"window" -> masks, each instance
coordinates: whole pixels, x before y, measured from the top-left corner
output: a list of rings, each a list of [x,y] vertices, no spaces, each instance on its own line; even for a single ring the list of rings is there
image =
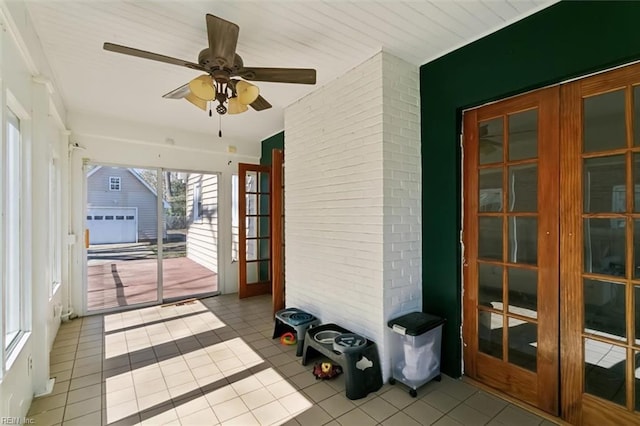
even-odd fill
[[[49,220],[50,260],[51,282],[51,294],[52,296],[56,288],[61,282],[61,255],[62,247],[61,243],[62,239],[62,234],[60,221],[61,199],[61,180],[59,164],[59,160],[55,158],[50,162],[49,185]],[[91,216],[86,218],[90,220]]]
[[[239,212],[238,175],[233,173],[232,178],[232,208],[231,206],[232,214],[232,261],[238,261],[239,239]]]
[[[195,183],[193,191],[193,221],[197,221],[201,220],[202,216],[202,190],[201,183]]]
[[[121,191],[121,178],[119,177],[110,176],[109,179],[109,190],[112,191]]]
[[[4,190],[5,242],[4,250],[5,258],[5,292],[6,298],[3,305],[4,311],[5,333],[4,340],[5,348],[9,353],[18,341],[24,329],[23,324],[23,303],[24,293],[22,276],[22,246],[21,242],[22,234],[22,206],[21,187],[22,159],[20,121],[11,110],[7,110],[6,142],[4,164],[5,181]]]

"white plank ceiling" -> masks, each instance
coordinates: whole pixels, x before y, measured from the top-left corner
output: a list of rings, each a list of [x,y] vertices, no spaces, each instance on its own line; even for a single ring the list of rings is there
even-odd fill
[[[194,70],[105,51],[101,46],[107,41],[196,62],[199,52],[207,46],[205,14],[210,13],[239,24],[240,30],[237,52],[243,57],[245,66],[268,67],[308,67],[317,69],[317,84],[313,86],[272,83],[256,83],[274,108],[259,112],[251,109],[244,114],[221,117],[224,136],[241,143],[255,143],[283,129],[283,108],[356,66],[382,49],[418,66],[552,4],[556,0],[317,1],[313,0],[283,1],[195,1],[187,0],[125,1],[105,0],[45,1],[27,0],[28,9],[54,74],[53,79],[69,112],[81,112],[188,130],[217,136],[218,120],[183,100],[167,100],[160,97],[198,75]]]

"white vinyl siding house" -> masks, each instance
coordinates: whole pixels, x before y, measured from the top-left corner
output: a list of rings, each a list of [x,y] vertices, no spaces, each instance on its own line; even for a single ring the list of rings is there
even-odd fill
[[[97,166],[87,174],[87,212],[86,223],[90,233],[90,244],[122,243],[144,241],[154,241],[158,238],[157,231],[158,224],[157,217],[157,193],[134,169],[101,166]]]
[[[201,174],[193,173],[188,175],[187,184],[186,205],[188,218],[187,241],[187,257],[212,271],[217,272],[218,254],[218,188],[219,180],[217,174]]]

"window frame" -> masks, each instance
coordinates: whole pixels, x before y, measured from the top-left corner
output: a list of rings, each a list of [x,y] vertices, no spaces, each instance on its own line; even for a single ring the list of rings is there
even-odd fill
[[[55,154],[50,162],[49,185],[49,205],[50,213],[49,217],[50,259],[50,278],[51,282],[49,298],[51,299],[61,284],[62,278],[61,263],[62,265],[62,228],[60,220],[60,215],[62,203],[61,198],[62,187],[60,165],[60,160]]]
[[[111,191],[118,192],[122,190],[122,180],[120,176],[109,176],[108,179],[108,190]],[[117,182],[117,188],[115,187],[116,185],[113,185]]]
[[[10,369],[26,343],[30,334],[31,292],[31,276],[25,265],[29,265],[29,254],[26,249],[30,238],[30,203],[28,195],[30,191],[29,164],[30,118],[27,112],[9,90],[5,90],[6,101],[2,109],[3,114],[2,127],[3,131],[2,146],[2,170],[0,184],[4,195],[0,197],[2,205],[2,243],[0,244],[2,287],[0,303],[0,317],[2,321],[0,344],[1,361],[2,367],[0,371],[2,376]],[[16,330],[10,337],[7,331],[8,315],[16,315],[12,320],[17,322]],[[10,286],[13,281],[17,281],[16,295],[9,297]],[[17,141],[10,138],[10,126],[17,130]],[[14,153],[10,152],[12,144],[16,144]],[[9,311],[17,306],[17,313]]]

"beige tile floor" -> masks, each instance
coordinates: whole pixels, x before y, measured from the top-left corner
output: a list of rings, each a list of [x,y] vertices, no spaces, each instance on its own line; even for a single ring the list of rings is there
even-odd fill
[[[432,382],[418,389],[418,397],[412,399],[404,386],[386,384],[379,390],[360,400],[350,401],[345,396],[343,375],[329,381],[316,381],[311,372],[312,366],[302,366],[293,346],[284,346],[272,339],[273,327],[270,297],[257,297],[240,301],[236,295],[224,295],[174,306],[145,308],[121,313],[84,317],[62,324],[51,354],[51,375],[57,379],[52,394],[34,399],[28,414],[38,426],[55,425],[218,425],[397,425],[549,425],[553,423],[485,392],[467,383],[444,376],[441,382]]]

